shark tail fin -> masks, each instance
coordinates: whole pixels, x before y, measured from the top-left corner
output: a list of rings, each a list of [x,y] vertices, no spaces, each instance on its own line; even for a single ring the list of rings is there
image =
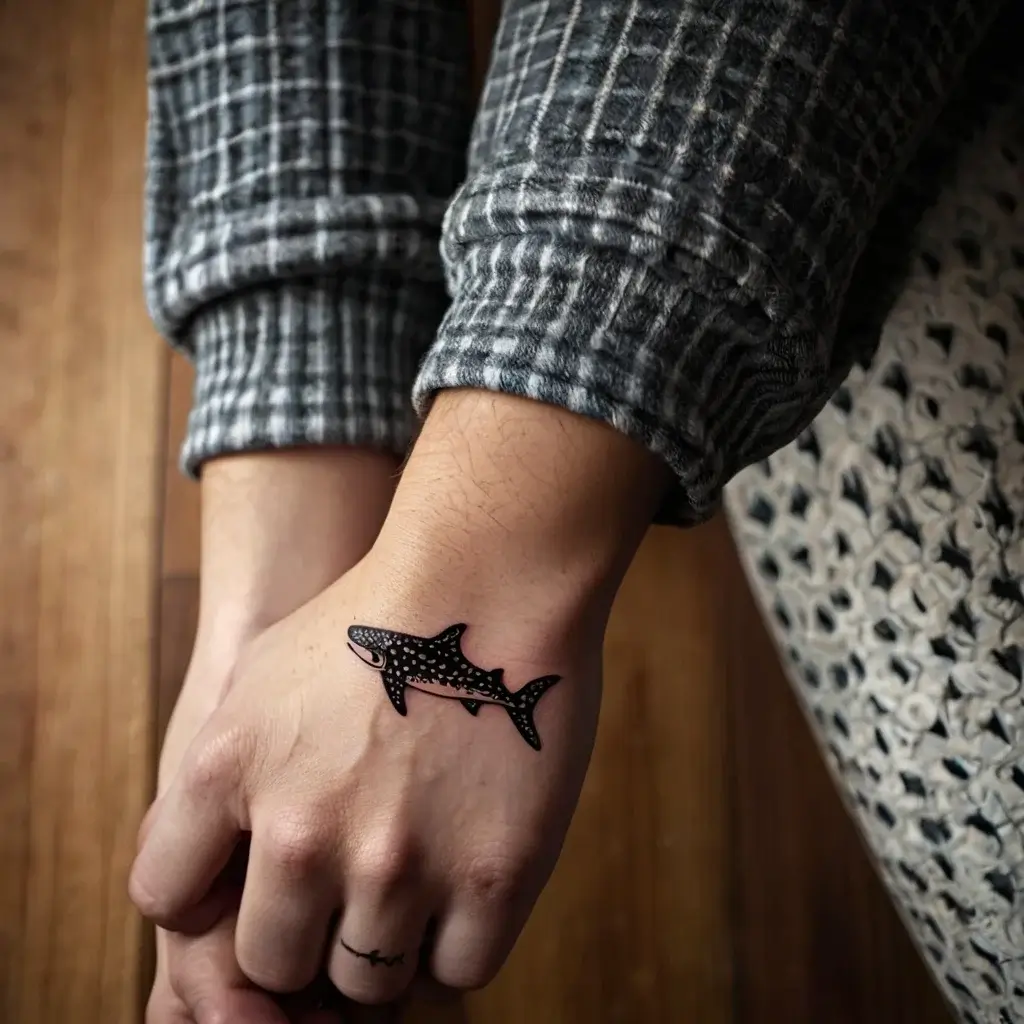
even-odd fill
[[[533,719],[535,706],[546,691],[561,679],[557,674],[538,678],[531,681],[513,695],[516,701],[516,707],[505,707],[511,719],[522,736],[534,750],[541,750],[541,741]]]

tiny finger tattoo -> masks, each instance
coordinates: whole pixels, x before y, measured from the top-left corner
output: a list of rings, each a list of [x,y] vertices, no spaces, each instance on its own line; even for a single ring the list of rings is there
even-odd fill
[[[359,959],[365,959],[373,966],[382,965],[386,967],[398,966],[404,964],[404,952],[389,956],[381,954],[380,949],[374,949],[368,952],[360,951],[348,945],[344,940],[339,937],[339,943],[346,950]]]

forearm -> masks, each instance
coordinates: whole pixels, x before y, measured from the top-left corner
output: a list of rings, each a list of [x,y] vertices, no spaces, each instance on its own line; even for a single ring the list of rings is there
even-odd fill
[[[543,403],[479,391],[457,390],[443,393],[434,404],[411,455],[371,560],[408,603],[429,609],[469,610],[480,620],[502,622],[524,633],[567,634],[583,620],[601,621],[668,483],[667,467],[643,447],[608,426]]]
[[[362,448],[326,447],[314,449],[224,457],[207,463],[202,479],[201,597],[197,646],[237,651],[253,637],[327,587],[362,558],[373,543],[385,517],[397,481],[398,461],[394,456]]]

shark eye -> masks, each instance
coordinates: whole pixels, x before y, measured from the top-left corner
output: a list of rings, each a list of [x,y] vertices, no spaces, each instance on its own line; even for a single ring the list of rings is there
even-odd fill
[[[374,650],[370,652],[371,664],[376,667],[382,667],[385,662],[385,657],[382,652]]]

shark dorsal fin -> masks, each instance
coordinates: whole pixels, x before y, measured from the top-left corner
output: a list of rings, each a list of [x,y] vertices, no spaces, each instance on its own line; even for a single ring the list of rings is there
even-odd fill
[[[468,626],[464,623],[457,623],[447,628],[433,638],[432,643],[448,645],[454,647],[458,645],[460,639]]]

